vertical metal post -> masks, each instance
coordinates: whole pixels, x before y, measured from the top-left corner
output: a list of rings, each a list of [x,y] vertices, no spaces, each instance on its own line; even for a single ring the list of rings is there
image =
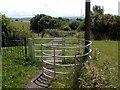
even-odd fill
[[[78,43],[79,47],[78,50],[80,56],[80,38],[78,38]]]
[[[76,47],[74,50],[75,57],[74,58],[74,62],[76,68]]]
[[[66,47],[65,46],[65,38],[63,38],[63,47]],[[63,56],[65,56],[65,52],[65,48],[63,48],[63,52],[62,50]],[[64,63],[65,61],[65,57],[64,58]]]
[[[29,57],[32,58],[32,38],[27,39],[29,40],[29,45],[28,49],[29,53]]]
[[[85,40],[90,40],[90,0],[86,0],[85,5]],[[84,53],[87,53],[89,50],[89,46],[87,49],[86,47]],[[83,60],[83,62],[87,60],[88,56],[85,56]],[[89,44],[89,42],[87,41],[85,41],[85,45]]]
[[[54,57],[54,78],[55,76],[55,46],[53,51]]]
[[[44,72],[43,67],[44,67],[43,58],[43,45],[41,45],[41,54],[42,66],[42,72]]]
[[[25,50],[25,57],[27,57],[27,43],[25,42],[27,42],[26,39],[27,38],[24,38],[24,42]]]

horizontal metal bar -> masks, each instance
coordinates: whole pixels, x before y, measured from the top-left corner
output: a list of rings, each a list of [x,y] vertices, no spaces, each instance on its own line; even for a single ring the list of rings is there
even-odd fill
[[[49,52],[53,52],[53,50],[44,50],[42,51]],[[41,52],[41,50],[33,50],[36,52]],[[57,52],[63,51],[61,50],[54,50]]]
[[[65,74],[65,75],[70,73],[68,72],[57,72],[56,70],[55,74]],[[46,68],[44,66],[43,68],[44,70],[49,72],[54,73],[54,71]]]
[[[36,58],[41,58],[42,56],[40,56],[35,55]],[[48,58],[52,56],[43,56],[43,57],[44,58]]]
[[[43,72],[43,74],[47,77],[48,77],[52,79],[53,77],[49,75],[47,75],[47,74]]]
[[[71,67],[79,64],[56,64],[57,66],[66,67]]]
[[[56,62],[55,66],[66,67],[71,67],[74,66],[79,64],[57,64]],[[48,62],[51,60],[47,61],[49,60],[43,60],[44,63],[46,63],[50,65],[54,65],[55,64]],[[57,60],[57,62],[60,62],[60,60]],[[53,62],[54,62],[54,61],[53,60]]]
[[[43,62],[47,63],[51,63],[52,62],[53,64],[54,60],[55,59],[51,60],[43,60]],[[62,60],[55,60],[56,63],[62,62]]]
[[[66,75],[70,73],[68,72],[55,72],[55,74],[61,74]]]
[[[43,70],[45,70],[49,72],[54,73],[54,71],[46,68],[44,67],[43,66]]]
[[[54,40],[59,39],[66,40],[70,40],[68,39],[73,40],[84,40],[86,39],[74,38],[34,38],[34,40],[47,40],[45,39],[49,40],[53,39]]]

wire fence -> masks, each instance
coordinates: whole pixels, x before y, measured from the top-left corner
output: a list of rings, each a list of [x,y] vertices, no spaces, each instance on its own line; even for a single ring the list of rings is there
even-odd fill
[[[20,57],[24,57],[25,56],[26,58],[27,54],[27,50],[28,52],[27,47],[27,40],[25,37],[24,39],[14,40],[7,40],[3,42],[5,43],[3,47],[2,45],[2,56],[6,56],[12,54],[14,54],[15,58],[16,56]]]

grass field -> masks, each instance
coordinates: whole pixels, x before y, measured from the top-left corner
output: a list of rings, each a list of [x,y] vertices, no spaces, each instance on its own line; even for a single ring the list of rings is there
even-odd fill
[[[92,47],[91,45],[92,51],[92,55],[91,53],[92,59],[88,62],[93,64],[87,65],[86,69],[84,69],[82,74],[80,78],[79,86],[83,85],[84,84],[88,87],[92,87],[94,79],[95,80],[99,81],[97,82],[103,85],[100,86],[104,88],[107,87],[107,88],[114,87],[120,87],[120,81],[118,78],[118,42],[116,41],[106,40],[98,41],[92,40]],[[41,61],[36,61],[36,63],[32,60],[28,58],[18,57],[14,58],[15,54],[12,53],[5,56],[2,56],[2,70],[3,84],[2,82],[3,88],[22,88],[36,73],[41,67]],[[71,75],[68,75],[68,77],[64,76],[59,76],[55,78],[54,79],[51,85],[53,89],[54,88],[70,88],[72,85],[71,79]],[[29,22],[25,22],[15,21],[17,22],[13,22],[10,24],[14,26],[19,30],[30,30],[29,25],[30,27],[30,23]],[[32,33],[32,37],[38,37],[38,34]],[[46,37],[53,37],[46,33],[45,36]],[[75,34],[73,37],[75,36],[77,37],[81,36],[79,34]],[[76,42],[74,41],[72,42],[70,42],[70,43],[74,44]],[[64,68],[62,69],[60,69],[60,71],[64,70]],[[35,48],[39,49],[41,48],[37,47]],[[63,32],[62,32],[63,34],[65,33]],[[36,43],[38,42],[39,43],[37,40]],[[69,43],[69,41],[67,41],[68,43]],[[96,73],[97,70],[97,75]],[[80,81],[81,80],[82,78],[82,81]],[[70,37],[69,35],[68,37]],[[41,37],[41,34],[40,35]],[[4,53],[4,50],[3,51]]]
[[[40,70],[41,64],[40,60],[35,62],[34,61],[33,59],[26,58],[25,59],[23,54],[23,57],[16,56],[16,58],[14,53],[10,53],[4,56],[3,54],[2,59],[2,63],[3,61],[2,66],[2,78],[3,76],[2,81],[2,87],[5,88],[23,88],[25,84],[27,84],[28,81],[35,75],[38,70]],[[3,51],[4,53],[4,50]]]
[[[79,86],[80,87],[86,87],[91,88],[89,87],[93,88],[93,81],[96,80],[96,83],[97,81],[99,87],[104,88],[115,88],[120,86],[120,81],[118,77],[118,42],[116,41],[104,40],[102,41],[92,41],[93,43],[91,49],[92,47],[92,58],[89,62],[89,64],[85,66],[85,69],[83,69],[83,73],[80,75]],[[53,81],[51,86],[54,88],[58,88],[56,87],[63,88],[68,88],[72,87],[72,86],[71,82],[72,83],[71,79],[72,80],[70,76],[67,77],[63,76],[65,77],[61,76],[57,76],[59,77],[56,77]],[[69,80],[69,84],[68,82]]]
[[[16,28],[18,29],[16,30],[30,30],[30,22],[28,21],[15,21],[11,22],[12,23],[10,24]]]
[[[116,41],[105,40],[103,41],[93,41],[93,43],[92,47],[93,51],[92,56],[93,56],[93,60],[96,64],[97,68],[99,69],[102,74],[103,75],[104,75],[107,80],[108,80],[112,87],[116,87],[120,86],[119,81],[120,83],[118,76],[118,42]]]
[[[104,78],[107,82],[108,84],[105,86],[102,87],[116,87],[120,86],[119,84],[118,73],[118,42],[116,41],[105,40],[101,41],[94,41],[94,40],[92,41],[93,43],[91,47],[92,49],[92,59],[88,62],[90,62],[94,63],[94,67],[93,65],[92,68],[96,68],[98,70],[99,74],[98,76]],[[23,57],[14,57],[15,53],[11,54],[5,55],[7,56],[2,56],[3,63],[2,64],[2,68],[3,84],[2,82],[3,88],[14,88],[14,87],[18,88],[22,88],[36,73],[41,67],[41,63],[39,59],[37,59],[36,63],[33,62],[35,61],[28,58],[26,59]],[[66,77],[67,76],[57,76],[53,81],[51,86],[54,88],[70,88],[72,84],[70,76]],[[93,75],[92,77],[87,76],[88,71],[85,71],[85,72],[82,77],[84,77],[86,83],[92,83],[92,81],[90,81],[90,77],[93,79],[94,79]],[[67,71],[63,69],[62,69],[60,71],[62,70]],[[95,77],[97,77],[96,75]],[[17,50],[16,51],[17,53]],[[100,79],[99,80],[100,82]]]

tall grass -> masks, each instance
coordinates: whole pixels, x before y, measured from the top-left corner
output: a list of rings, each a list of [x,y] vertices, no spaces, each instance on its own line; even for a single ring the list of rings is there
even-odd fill
[[[35,62],[34,61],[33,59],[28,58],[24,58],[24,54],[23,53],[23,57],[20,57],[18,56],[14,53],[9,53],[5,55],[2,55],[2,78],[3,76],[2,83],[2,87],[5,88],[23,88],[26,83],[27,85],[27,83],[31,78],[32,80],[32,78],[40,68],[41,66],[41,62],[40,60]],[[2,52],[3,52],[4,54],[5,50],[4,48]],[[17,48],[16,51],[17,53]]]
[[[74,87],[83,88],[93,88],[97,89],[104,88],[115,88],[120,87],[120,81],[118,77],[118,42],[116,41],[105,40],[103,41],[91,41],[93,42],[92,47],[91,47],[93,51],[92,54],[92,59],[86,62],[86,63],[83,68],[80,69],[82,70],[77,70],[78,74],[80,74],[80,76],[75,78],[75,77],[74,73],[73,76],[70,78],[69,76],[69,82],[72,82],[72,84],[66,82],[67,78],[63,80],[61,79],[64,77],[58,77],[58,78],[56,77],[52,84],[52,86],[53,88],[60,85],[60,88],[64,88],[66,87],[62,87],[62,86],[67,85],[65,84],[69,84],[68,86],[71,88],[76,88]],[[62,84],[56,83],[59,81],[64,85],[61,86],[61,85]]]

